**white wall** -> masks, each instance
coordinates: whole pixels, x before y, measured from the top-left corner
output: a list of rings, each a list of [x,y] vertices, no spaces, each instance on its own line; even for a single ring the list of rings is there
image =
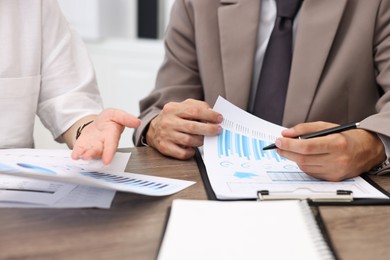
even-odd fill
[[[137,17],[136,15],[137,1],[135,0],[58,0],[61,8],[68,21],[72,24],[83,37],[87,41],[97,40],[110,37],[132,38],[136,38],[136,23]]]
[[[146,40],[109,40],[105,42],[97,44],[88,44],[88,48],[97,74],[97,78],[105,106],[108,107],[114,107],[123,109],[135,115],[139,115],[139,109],[138,104],[140,99],[144,97],[153,89],[157,72],[163,58],[163,46],[162,41]],[[133,131],[129,129],[126,129],[120,141],[120,147],[125,147],[134,146],[131,138]]]

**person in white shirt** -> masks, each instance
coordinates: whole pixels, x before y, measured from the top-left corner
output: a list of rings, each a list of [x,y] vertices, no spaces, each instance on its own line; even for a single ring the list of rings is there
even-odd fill
[[[73,149],[72,158],[93,159],[101,158],[105,164],[110,163],[118,145],[119,139],[125,127],[139,127],[140,120],[124,111],[117,109],[108,109],[104,110],[97,84],[94,71],[84,45],[81,40],[70,28],[55,0],[1,0],[0,5],[0,148],[34,148],[33,133],[35,114],[39,117],[45,127],[49,129],[55,139],[59,142],[64,142]]]

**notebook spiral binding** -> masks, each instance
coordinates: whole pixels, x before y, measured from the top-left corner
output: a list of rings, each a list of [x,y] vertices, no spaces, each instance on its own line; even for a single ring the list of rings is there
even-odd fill
[[[302,200],[300,203],[303,214],[305,217],[305,221],[310,231],[311,232],[309,232],[316,249],[317,249],[322,259],[327,260],[331,260],[335,259],[335,256],[325,240],[319,227],[315,219],[308,203],[306,200]]]

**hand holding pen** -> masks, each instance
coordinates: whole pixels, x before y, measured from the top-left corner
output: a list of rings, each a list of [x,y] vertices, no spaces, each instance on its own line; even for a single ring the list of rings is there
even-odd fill
[[[378,134],[364,129],[361,123],[356,125],[356,123],[340,126],[330,123],[320,121],[318,122],[303,123],[282,131],[282,137],[276,140],[277,152],[280,156],[296,163],[302,171],[316,178],[331,181],[339,181],[348,178],[355,177],[370,170],[381,163],[386,159],[386,155],[384,145]]]
[[[358,128],[359,127],[359,123],[349,123],[351,124],[342,125],[330,128],[329,128],[316,132],[299,136],[297,139],[306,139],[324,136],[331,134],[338,133],[349,130]],[[270,145],[265,147],[261,150],[266,150],[275,149],[278,147],[274,144],[272,144]]]

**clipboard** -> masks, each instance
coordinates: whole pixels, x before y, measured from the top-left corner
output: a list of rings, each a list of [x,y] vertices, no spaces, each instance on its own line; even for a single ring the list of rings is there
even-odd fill
[[[330,193],[312,194],[304,196],[286,192],[276,192],[265,190],[259,190],[257,193],[257,201],[272,200],[308,200],[309,205],[328,206],[347,206],[378,205],[390,205],[390,199],[382,199],[360,198],[353,198],[352,192],[347,190],[340,190],[334,193]],[[213,190],[201,155],[199,150],[195,148],[195,159],[203,181],[206,191],[209,200],[219,200]],[[367,173],[361,175],[362,178],[386,196],[390,198],[390,193],[384,189],[371,179]],[[256,200],[256,198],[251,199],[233,199],[236,200]]]

